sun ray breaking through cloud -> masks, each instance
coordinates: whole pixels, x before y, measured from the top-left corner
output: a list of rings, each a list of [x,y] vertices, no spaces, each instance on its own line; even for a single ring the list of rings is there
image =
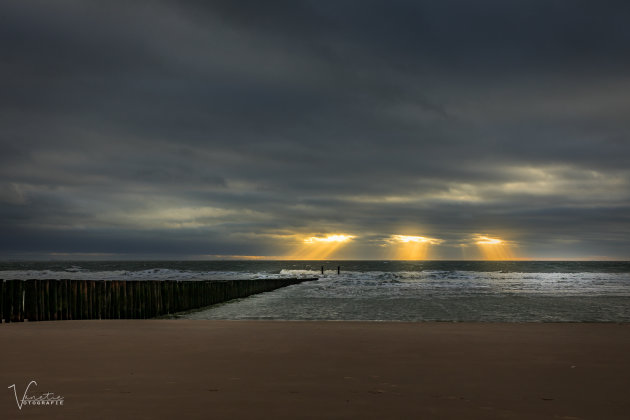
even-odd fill
[[[512,249],[513,246],[505,240],[499,238],[482,235],[476,235],[473,239],[474,243],[478,248],[484,260],[514,260],[516,257]]]
[[[294,253],[288,256],[287,259],[302,260],[321,260],[330,258],[335,256],[335,252],[355,238],[357,236],[344,234],[332,234],[325,236],[312,236],[303,239],[301,247]]]
[[[386,244],[390,249],[390,258],[398,260],[423,260],[428,258],[429,248],[432,245],[437,245],[443,242],[441,239],[419,236],[397,235],[392,235],[386,240]]]

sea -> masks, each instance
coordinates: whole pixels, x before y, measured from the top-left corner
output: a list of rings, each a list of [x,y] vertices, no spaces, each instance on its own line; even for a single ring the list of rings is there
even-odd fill
[[[0,262],[0,279],[184,280],[264,279],[269,278],[318,278],[295,285],[174,316],[175,318],[209,320],[301,320],[491,322],[630,322],[630,262],[560,261],[313,261],[72,261],[56,262]]]

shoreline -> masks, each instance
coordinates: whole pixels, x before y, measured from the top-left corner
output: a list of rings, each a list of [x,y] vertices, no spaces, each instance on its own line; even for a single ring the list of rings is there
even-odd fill
[[[477,418],[482,419],[581,418],[622,419],[630,410],[630,383],[630,323],[542,323],[342,321],[160,320],[100,320],[31,322],[0,325],[0,386],[0,413],[7,413],[6,418],[176,418],[357,418]],[[64,398],[64,406],[25,406],[19,411],[12,390],[3,388],[14,384],[20,395],[32,379],[38,383],[32,394],[51,392]]]

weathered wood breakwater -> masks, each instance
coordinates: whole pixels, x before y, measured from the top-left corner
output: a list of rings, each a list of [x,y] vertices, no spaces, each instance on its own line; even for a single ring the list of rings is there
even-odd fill
[[[255,280],[180,281],[164,280],[133,281],[117,280],[0,280],[0,314],[4,322],[93,319],[133,319],[150,318],[199,308],[268,291],[313,279],[263,279]]]

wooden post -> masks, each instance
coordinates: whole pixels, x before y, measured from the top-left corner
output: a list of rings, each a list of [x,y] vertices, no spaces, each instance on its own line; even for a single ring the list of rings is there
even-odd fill
[[[0,323],[2,323],[4,318],[4,285],[5,281],[2,279],[0,279]]]
[[[10,296],[9,311],[10,309],[9,316],[10,322],[16,322],[16,317],[15,315],[17,311],[17,305],[16,292],[17,284],[15,280],[13,280],[9,282],[11,287],[10,288]]]
[[[9,300],[10,305],[9,316],[10,322],[16,322],[17,302],[16,296],[17,290],[16,292],[17,285],[15,280],[12,280],[8,283],[10,283],[10,302]]]
[[[61,284],[61,280],[54,280],[55,296],[55,319],[58,320],[62,320],[61,310],[62,306]]]
[[[123,311],[122,311],[124,300],[124,292],[125,290],[124,285],[124,281],[117,281],[116,284],[117,307],[116,314],[116,318],[118,319],[122,319],[123,317]]]
[[[5,323],[11,322],[11,317],[12,285],[12,281],[5,279],[3,289],[4,289],[3,294],[3,310],[2,317]]]
[[[130,319],[133,317],[131,307],[132,309],[132,295],[131,282],[129,281],[125,281],[125,317],[126,319]]]
[[[126,319],[130,318],[129,303],[130,298],[129,293],[130,292],[129,285],[129,281],[125,280],[121,282],[121,292],[122,296],[121,307],[121,319]]]
[[[68,320],[68,284],[69,280],[65,279],[60,280],[60,287],[61,301],[60,299],[61,307],[61,314],[60,319],[64,320]]]
[[[17,302],[16,320],[19,322],[23,322],[24,320],[23,315],[24,297],[25,299],[23,287],[25,282],[19,280],[15,282],[17,286],[15,295]]]
[[[83,303],[82,310],[82,319],[89,319],[89,307],[88,290],[88,286],[86,281],[82,281],[81,283],[82,287],[82,299]]]
[[[75,280],[71,280],[71,286],[70,301],[72,306],[71,313],[71,319],[75,320],[79,319],[78,312],[78,300],[77,296],[78,292],[78,282]]]
[[[85,318],[88,319],[92,319],[92,311],[93,307],[92,302],[92,285],[91,281],[88,280],[84,280],[83,282],[85,286],[86,305],[86,309]]]
[[[140,317],[139,298],[138,300],[139,292],[138,285],[138,281],[133,281],[132,284],[133,302],[132,304],[133,318],[136,319]]]
[[[11,281],[5,280],[3,283],[3,302],[4,300],[3,307],[3,313],[2,317],[3,317],[5,323],[11,322],[10,310],[11,302]]]
[[[57,320],[62,320],[63,318],[63,290],[62,286],[63,284],[63,280],[57,280],[55,281],[56,293],[56,314]]]
[[[111,304],[112,308],[111,315],[112,315],[112,319],[118,319],[118,282],[117,280],[113,280],[109,282],[112,284],[112,300]]]
[[[102,319],[103,309],[102,302],[102,298],[104,281],[100,280],[95,283],[95,289],[96,287],[95,294],[95,299],[96,309],[94,315],[97,319]]]
[[[25,319],[28,319],[30,321],[35,321],[37,317],[36,316],[36,303],[35,298],[36,294],[35,292],[36,280],[27,280],[25,286],[26,295],[25,296],[26,301],[25,304]]]
[[[141,314],[141,318],[147,318],[147,283],[148,282],[144,281],[140,283],[141,292],[140,295],[140,300]]]
[[[4,304],[5,300],[4,293],[5,281],[4,279],[0,279],[0,323],[2,323],[4,319]]]
[[[98,287],[99,280],[90,280],[90,286],[91,290],[90,297],[90,319],[98,319],[99,315],[98,312],[99,308],[98,301],[99,300]]]
[[[79,280],[76,281],[76,298],[75,319],[79,320],[84,318],[83,317],[83,313],[82,309],[83,307],[82,290],[82,285],[81,287],[82,282]]]
[[[337,269],[337,273],[339,276],[340,272],[340,266],[338,266]]]
[[[324,272],[324,267],[322,264],[321,269],[321,273],[323,276]]]

